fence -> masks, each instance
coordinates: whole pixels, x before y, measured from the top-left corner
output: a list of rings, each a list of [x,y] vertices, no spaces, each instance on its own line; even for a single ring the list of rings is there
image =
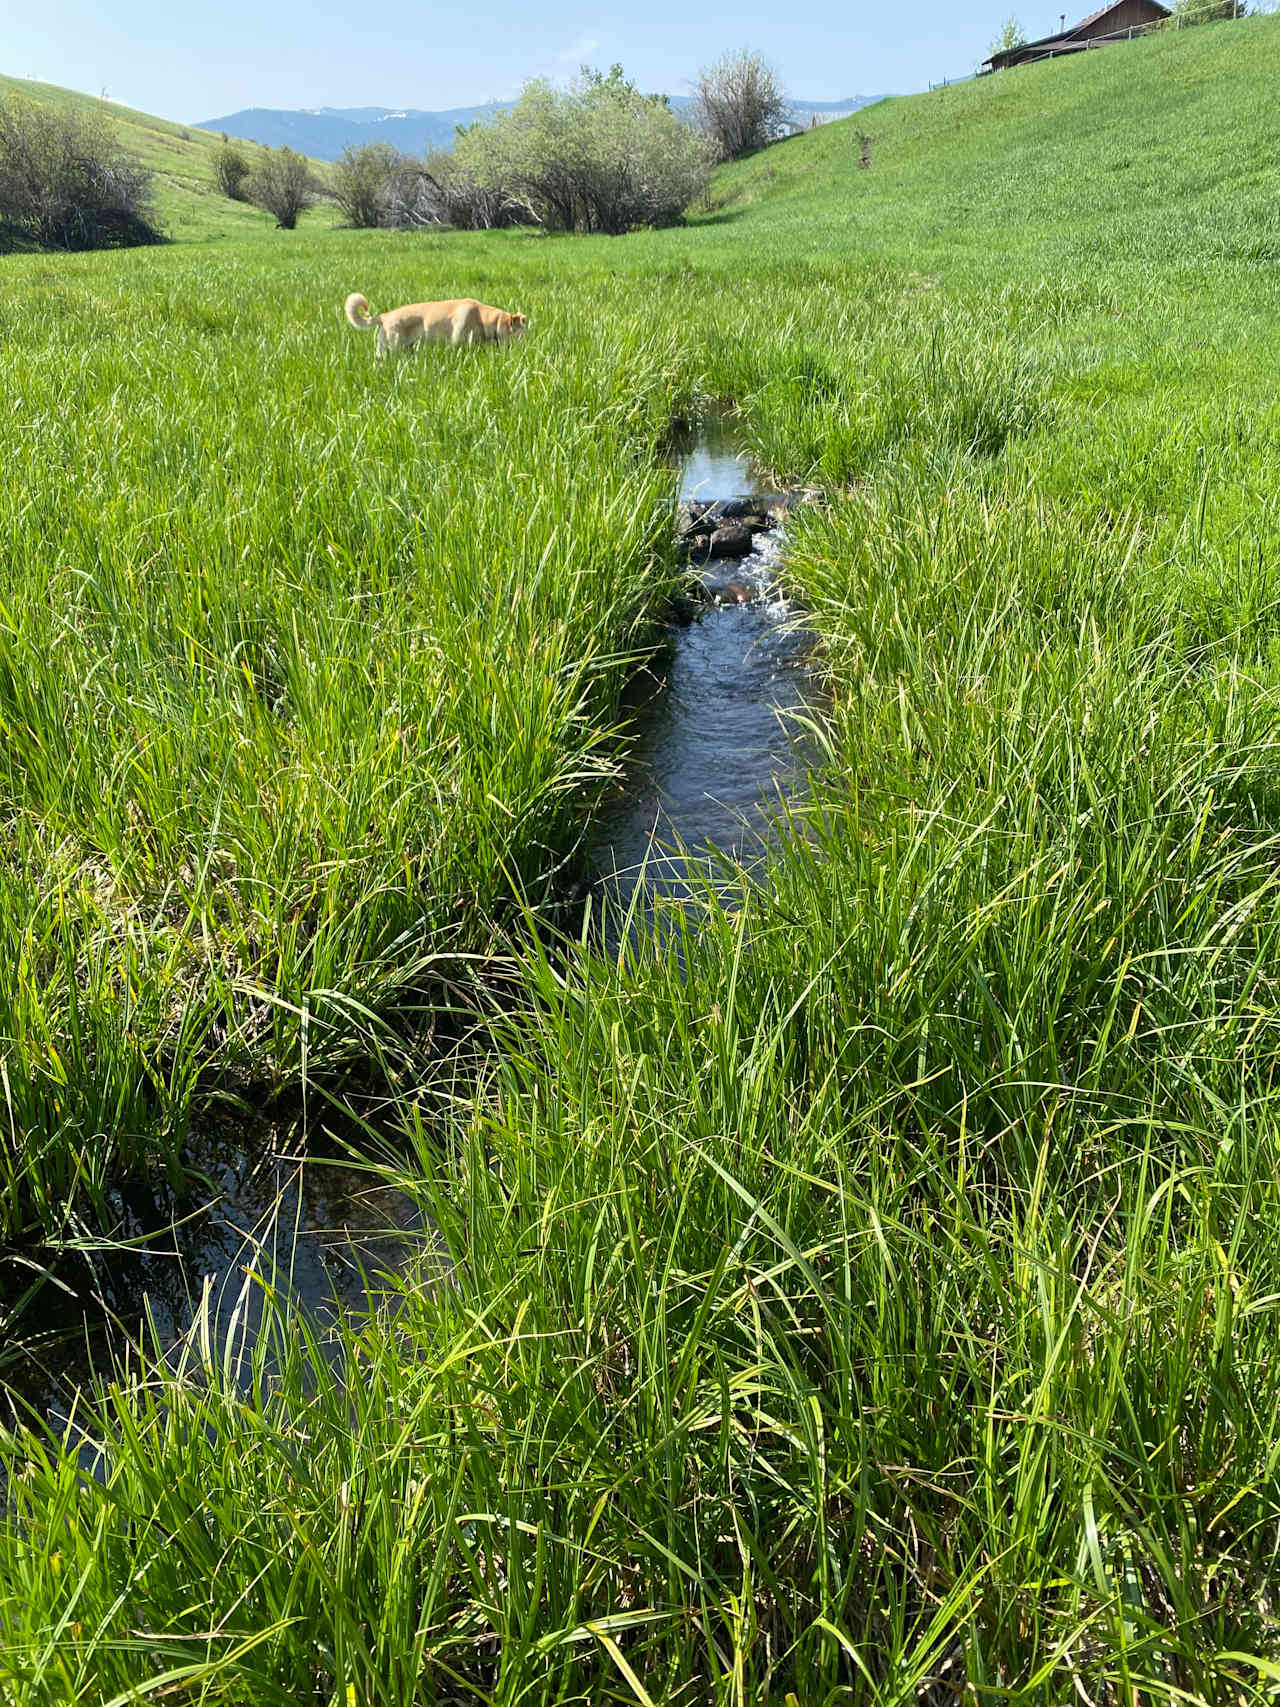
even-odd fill
[[[1234,21],[1244,16],[1246,8],[1242,0],[1231,0],[1232,12],[1223,12],[1222,0],[1209,0],[1204,6],[1181,8],[1168,17],[1112,33],[1075,41],[1051,38],[1041,47],[1036,43],[1023,44],[1034,50],[1018,60],[1016,64],[1029,64],[1052,58],[1072,55],[1102,46],[1130,40],[1148,33],[1183,27],[1201,21]],[[963,76],[947,78],[927,84],[930,92],[990,75],[991,71],[985,66],[977,71]]]

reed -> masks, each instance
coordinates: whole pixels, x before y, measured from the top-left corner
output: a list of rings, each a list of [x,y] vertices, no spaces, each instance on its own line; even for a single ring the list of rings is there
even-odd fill
[[[366,1159],[417,1197],[440,1237],[389,1307],[344,1320],[328,1344],[258,1276],[268,1327],[219,1350],[199,1321],[185,1348],[110,1371],[61,1436],[15,1429],[0,1550],[0,1701],[28,1707],[157,1699],[244,1704],[600,1703],[1268,1702],[1280,1677],[1280,1414],[1273,1366],[1280,1282],[1280,1109],[1275,1092],[1280,508],[1275,499],[1275,281],[1244,254],[1275,137],[1257,124],[1280,34],[1264,19],[1167,37],[886,109],[869,173],[832,127],[722,176],[723,212],[685,230],[608,245],[472,237],[397,245],[315,237],[275,259],[166,256],[76,265],[62,289],[107,306],[89,341],[53,313],[33,376],[25,502],[7,490],[9,531],[45,529],[6,584],[5,779],[16,851],[2,870],[22,995],[8,1073],[19,1098],[55,1049],[65,1075],[46,1120],[92,1094],[119,1165],[135,1081],[113,1062],[172,1060],[175,1107],[205,1058],[256,1061],[279,1080],[340,1059],[445,956],[499,949],[512,974],[485,1014],[492,1046],[470,1078],[433,1086],[425,1041],[399,1033],[398,1143]],[[607,766],[617,687],[669,570],[656,448],[671,418],[727,396],[771,467],[830,490],[790,523],[787,569],[820,637],[827,697],[806,719],[812,765],[766,856],[619,936],[618,952],[551,931],[538,880],[573,846]],[[393,300],[445,255],[534,321],[528,346],[378,370],[307,306],[325,273]],[[1159,131],[1159,167],[1089,200],[1079,187],[1121,79],[1133,116],[1193,107],[1195,126]],[[211,329],[184,332],[171,389],[123,327],[140,292]],[[86,407],[53,407],[81,372]],[[12,1198],[39,1203],[43,1162]],[[66,870],[55,904],[36,871]]]

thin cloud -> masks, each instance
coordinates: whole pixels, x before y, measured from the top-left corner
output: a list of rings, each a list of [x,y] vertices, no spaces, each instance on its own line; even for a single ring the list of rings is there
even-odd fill
[[[597,38],[583,35],[577,38],[565,49],[556,56],[561,63],[577,65],[583,63],[586,58],[598,48],[600,44]]]

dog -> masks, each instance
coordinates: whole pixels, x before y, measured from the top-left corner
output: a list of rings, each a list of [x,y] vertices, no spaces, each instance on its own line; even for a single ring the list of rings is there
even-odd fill
[[[406,305],[375,316],[370,314],[367,300],[361,293],[353,293],[345,301],[345,315],[350,324],[359,330],[377,332],[376,356],[381,358],[390,350],[407,349],[421,340],[445,342],[454,345],[507,340],[524,334],[528,326],[525,314],[502,311],[469,298],[455,299]]]

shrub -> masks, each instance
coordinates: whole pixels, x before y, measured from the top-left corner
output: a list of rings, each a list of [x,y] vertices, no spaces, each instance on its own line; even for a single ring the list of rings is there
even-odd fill
[[[764,146],[773,140],[789,115],[789,107],[774,71],[759,55],[740,49],[700,72],[694,88],[692,119],[695,127],[705,134],[718,161],[733,160]]]
[[[335,168],[333,185],[335,198],[347,225],[359,228],[373,228],[390,222],[387,216],[391,181],[403,171],[403,158],[394,147],[384,141],[363,145],[347,144]]]
[[[516,107],[488,123],[459,132],[455,150],[462,170],[528,221],[549,230],[619,234],[636,227],[674,224],[705,183],[710,165],[703,141],[676,117],[663,97],[642,95],[615,64],[607,76],[587,69],[567,92],[539,79],[527,84]]]
[[[417,169],[412,183],[405,177],[396,178],[392,193],[401,196],[393,223],[417,224],[432,223],[463,229],[493,229],[517,223],[520,211],[509,202],[501,186],[480,183],[474,170],[454,153],[433,148],[421,162],[412,162]]]
[[[1166,28],[1184,28],[1195,25],[1232,19],[1245,16],[1248,10],[1245,0],[1173,0],[1170,16],[1166,23]]]
[[[124,153],[105,118],[93,112],[57,111],[19,101],[0,103],[0,224],[7,229],[10,243],[26,241],[45,249],[81,250],[158,242],[161,238],[151,212],[152,172]]]
[[[221,192],[232,200],[243,202],[249,199],[246,193],[245,182],[252,173],[252,164],[241,148],[224,134],[220,145],[214,154],[213,160],[215,180]]]
[[[275,216],[278,229],[293,230],[301,214],[314,203],[319,192],[319,186],[306,157],[286,146],[268,150],[244,182],[247,199]]]
[[[399,229],[430,225],[470,229],[488,229],[516,222],[516,213],[500,189],[479,185],[473,172],[446,150],[430,150],[424,160],[399,152],[384,142],[357,147],[349,144],[335,169],[334,195],[349,225],[361,228],[381,227]]]

